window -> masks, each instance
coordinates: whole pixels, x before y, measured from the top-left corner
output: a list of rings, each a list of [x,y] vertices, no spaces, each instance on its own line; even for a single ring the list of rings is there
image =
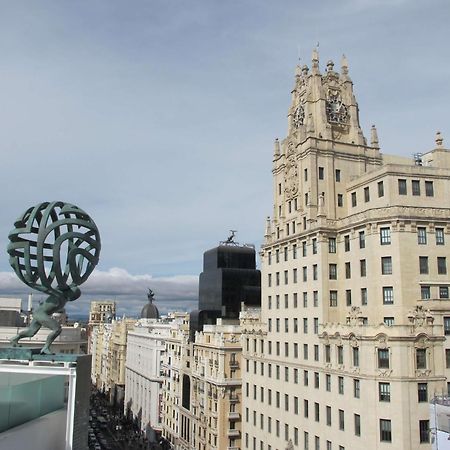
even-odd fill
[[[326,406],[326,424],[327,426],[331,426],[331,408],[330,406]]]
[[[378,368],[381,369],[389,369],[389,349],[378,349]]]
[[[419,420],[420,443],[429,443],[429,420]]]
[[[294,244],[292,247],[292,259],[297,259],[297,244]]]
[[[353,366],[355,367],[359,367],[359,349],[358,347],[354,347],[352,348],[352,352]]]
[[[272,261],[272,253],[270,252],[268,252],[268,265],[271,265]]]
[[[361,304],[363,305],[367,305],[367,288],[361,288]]]
[[[449,290],[448,286],[440,286],[439,289],[439,298],[444,299],[448,299],[449,297]]]
[[[359,234],[359,245],[360,249],[366,248],[365,247],[365,233],[364,231],[360,231]]]
[[[384,195],[384,186],[383,181],[379,181],[377,185],[378,189],[378,197],[383,197]]]
[[[343,205],[343,194],[337,194],[337,205],[338,207],[342,207]]]
[[[446,368],[450,368],[450,349],[446,349],[445,351],[446,363]]]
[[[319,167],[319,180],[323,180],[324,178],[324,169],[323,167]]]
[[[340,409],[339,410],[339,429],[341,430],[345,430],[345,418],[344,411]]]
[[[298,320],[299,319],[295,318],[293,320],[293,329],[294,333],[297,333],[298,331]]]
[[[387,419],[380,419],[380,441],[385,442],[390,442],[392,441],[391,420]]]
[[[331,238],[331,236],[328,240],[328,245],[329,253],[336,253],[336,238]]]
[[[393,326],[394,324],[394,317],[384,317],[383,321],[386,326]]]
[[[335,178],[336,182],[340,182],[341,180],[341,173],[340,169],[335,169]]]
[[[318,318],[314,318],[314,331],[313,329],[314,334],[318,334],[319,325]]]
[[[407,193],[407,188],[406,179],[398,179],[398,189],[399,195],[406,195]]]
[[[284,306],[287,310],[288,306],[288,294],[285,294],[284,297]]]
[[[286,247],[288,246],[284,247],[284,261],[288,261],[288,247]]]
[[[370,200],[370,194],[369,187],[365,187],[364,190],[364,198],[365,202],[369,202]]]
[[[412,180],[412,195],[415,196],[420,196],[420,181],[418,180]]]
[[[390,394],[390,383],[384,382],[380,382],[379,385],[379,401],[388,402],[390,402],[391,395]]]
[[[425,181],[425,190],[426,196],[430,197],[434,196],[434,192],[433,183],[432,181]]]
[[[351,306],[352,302],[351,294],[351,290],[346,290],[346,306]]]
[[[268,274],[268,287],[271,287],[272,283],[272,274]]]
[[[360,380],[358,379],[354,379],[354,397],[356,398],[360,398]]]
[[[366,260],[364,259],[362,260],[360,260],[360,275],[361,277],[365,277],[367,272],[366,264]]]
[[[303,282],[306,282],[307,280],[307,267],[305,266],[303,266],[302,270],[303,274],[302,272],[303,278]]]
[[[276,251],[276,263],[279,263],[280,261],[280,251],[278,248]]]
[[[444,334],[445,335],[450,335],[450,317],[446,316],[443,318]]]
[[[298,384],[298,369],[295,368],[294,371],[294,383],[297,384]]]
[[[428,387],[427,383],[418,383],[418,402],[428,402]]]
[[[427,240],[426,227],[417,227],[417,231],[418,243],[422,245],[427,243]]]
[[[318,265],[316,264],[314,264],[312,268],[313,268],[313,280],[317,280],[318,276]]]
[[[326,363],[330,363],[331,361],[331,348],[330,344],[326,344],[325,347],[325,361]]]
[[[392,258],[389,256],[383,256],[381,259],[381,274],[384,275],[392,275]]]
[[[294,308],[297,308],[298,306],[298,295],[299,294],[295,293],[293,295],[293,304]]]
[[[443,245],[445,244],[444,235],[444,229],[442,228],[435,228],[435,231],[436,245]]]
[[[351,236],[348,235],[344,236],[344,246],[345,252],[351,251],[350,250],[350,237]]]
[[[317,307],[318,305],[318,291],[313,291],[313,303],[314,307]]]
[[[284,272],[284,284],[287,285],[288,283],[288,272],[286,269]]]
[[[279,286],[280,284],[280,273],[278,272],[276,272],[276,285]]]
[[[326,374],[326,391],[331,392],[331,376],[330,374]]]
[[[343,346],[339,345],[338,347],[337,345],[337,363],[341,365],[343,364]]]
[[[308,360],[308,344],[303,344],[303,352],[304,360]]]
[[[303,241],[302,244],[302,255],[303,257],[307,256],[307,245],[306,241]]]
[[[431,297],[430,286],[421,286],[421,299],[430,299]]]
[[[285,318],[285,330],[284,330],[287,334],[289,331],[289,322],[288,318]]]
[[[338,379],[338,390],[339,394],[343,395],[344,393],[344,378],[341,376],[339,376]]]
[[[428,257],[424,256],[420,256],[419,259],[419,270],[420,274],[427,274],[429,273],[428,264]]]
[[[380,244],[383,245],[387,245],[391,244],[391,239],[390,228],[388,227],[383,227],[381,228],[380,229]]]
[[[425,349],[419,348],[421,349],[416,349],[416,368],[419,369],[426,369],[427,367],[426,349]]]
[[[337,264],[329,264],[329,279],[332,280],[336,280],[337,278]]]
[[[306,308],[308,303],[307,292],[303,292],[303,307]]]
[[[309,417],[309,404],[308,400],[305,399],[304,402],[304,417],[307,418]]]
[[[356,414],[354,414],[354,418],[355,434],[356,436],[360,436],[361,434],[361,424],[360,415]]]
[[[330,306],[333,307],[337,307],[337,291],[333,290],[331,290],[330,293]]]
[[[304,180],[307,181],[308,181],[308,169],[305,168],[304,171]]]
[[[350,262],[346,262],[345,265],[345,271],[346,279],[350,279],[351,277],[351,269]]]
[[[308,320],[307,318],[303,318],[303,333],[306,334],[308,333]]]
[[[298,358],[298,343],[294,343],[294,357],[297,358]]]
[[[446,257],[437,257],[437,262],[438,274],[447,274],[446,261]]]
[[[319,403],[315,402],[314,404],[315,410],[315,421],[318,422],[320,421],[320,414]]]
[[[393,304],[394,302],[394,298],[393,287],[383,287],[383,304],[387,305],[388,304]]]
[[[298,270],[297,272],[297,268],[294,268],[293,271],[293,283],[297,283],[298,279],[297,274]]]
[[[304,380],[303,380],[304,382],[304,386],[308,386],[309,383],[308,378],[308,372],[309,371],[305,370],[303,372],[304,378],[303,376]]]
[[[316,343],[314,346],[314,359],[315,361],[319,361],[319,347]]]
[[[351,201],[352,207],[356,207],[357,205],[357,201],[356,192],[352,192],[354,193],[351,193]]]

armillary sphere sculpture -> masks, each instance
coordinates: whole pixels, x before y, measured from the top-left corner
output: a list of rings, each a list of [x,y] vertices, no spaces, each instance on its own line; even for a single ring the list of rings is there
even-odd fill
[[[50,316],[55,313],[61,311],[68,301],[73,301],[80,297],[81,293],[79,286],[87,280],[98,262],[101,247],[99,231],[90,216],[77,206],[59,201],[41,203],[28,209],[14,223],[15,228],[8,234],[10,242],[7,249],[10,264],[21,281],[33,288],[48,295],[45,301],[41,303],[34,313],[30,326],[9,341],[16,347],[21,338],[34,336],[42,326],[51,329],[41,353],[51,355],[50,346],[61,332],[61,325]]]

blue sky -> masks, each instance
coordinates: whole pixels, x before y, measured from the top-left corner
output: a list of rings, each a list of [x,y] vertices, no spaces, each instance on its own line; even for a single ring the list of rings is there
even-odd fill
[[[202,252],[226,238],[229,229],[238,229],[238,241],[260,245],[266,215],[271,213],[271,158],[274,138],[286,135],[286,116],[298,58],[309,65],[311,50],[318,42],[322,69],[329,58],[338,63],[343,52],[347,55],[366,137],[373,122],[377,125],[382,152],[407,155],[432,149],[437,129],[450,141],[449,103],[450,53],[448,42],[449,1],[445,0],[416,1],[412,0],[272,1],[252,0],[136,1],[5,1],[0,1],[0,150],[3,157],[1,187],[0,245],[5,248],[14,219],[28,207],[42,201],[59,199],[80,205],[96,220],[104,243],[98,273],[82,287],[84,296],[70,307],[84,312],[91,297],[118,298],[121,312],[135,312],[145,300],[146,285],[153,288],[163,309],[189,309],[195,304],[197,276],[202,267]],[[12,279],[5,251],[0,261],[0,295],[23,295],[29,290]]]

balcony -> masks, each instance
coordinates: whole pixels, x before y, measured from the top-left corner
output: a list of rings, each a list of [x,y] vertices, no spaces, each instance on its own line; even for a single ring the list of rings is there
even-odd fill
[[[239,368],[239,364],[237,360],[230,360],[229,365],[230,369],[237,369]]]
[[[233,394],[229,396],[230,403],[238,403],[239,401],[239,397],[235,394]]]
[[[240,414],[237,412],[229,412],[228,414],[228,418],[231,422],[232,421],[240,420]]]
[[[240,436],[240,430],[236,429],[228,429],[227,436],[230,438],[239,438]]]
[[[233,446],[231,447],[227,447],[227,450],[240,450],[240,447],[237,447]]]

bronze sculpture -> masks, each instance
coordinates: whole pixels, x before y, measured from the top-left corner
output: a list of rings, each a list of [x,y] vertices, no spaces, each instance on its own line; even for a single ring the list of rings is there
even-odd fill
[[[10,340],[14,347],[22,337],[33,337],[42,326],[51,329],[41,353],[51,354],[50,345],[61,332],[61,325],[50,316],[55,313],[61,311],[68,301],[73,301],[80,297],[81,293],[79,286],[86,281],[99,261],[101,245],[99,232],[95,223],[90,216],[77,206],[59,201],[41,203],[28,209],[15,221],[15,227],[9,234],[10,242],[7,249],[10,264],[21,281],[32,288],[48,294],[47,299],[41,303],[34,313],[31,325]]]

